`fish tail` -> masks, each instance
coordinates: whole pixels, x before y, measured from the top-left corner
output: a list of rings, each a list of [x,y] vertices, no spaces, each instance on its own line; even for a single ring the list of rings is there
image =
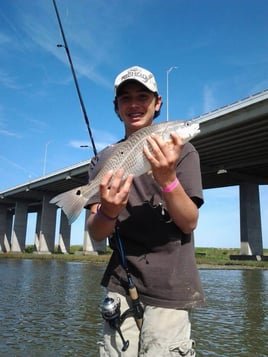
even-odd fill
[[[68,219],[68,221],[70,225],[77,219],[87,202],[87,198],[84,197],[82,193],[81,187],[79,187],[60,194],[51,199],[50,202],[51,204],[55,204],[63,210]]]

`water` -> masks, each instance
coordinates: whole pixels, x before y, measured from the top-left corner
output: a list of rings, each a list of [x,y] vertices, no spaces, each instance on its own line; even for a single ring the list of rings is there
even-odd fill
[[[65,356],[97,356],[95,344],[101,329],[102,320],[99,314],[98,305],[104,293],[99,284],[103,272],[103,268],[86,263],[82,263],[41,260],[12,260],[0,259],[0,356],[36,357]]]
[[[51,260],[30,260],[0,259],[0,356],[33,357],[56,357],[78,356],[97,357],[97,342],[100,336],[102,321],[98,308],[99,303],[103,298],[105,293],[99,284],[104,268],[101,266],[83,262],[82,263]],[[210,357],[214,356],[227,357],[268,357],[267,333],[268,329],[268,270],[201,270],[200,273],[207,299],[207,307],[194,310],[192,317],[192,334],[197,343],[197,357]]]
[[[193,315],[193,337],[196,339],[198,348],[198,357],[210,357],[214,356],[229,357],[268,357],[268,344],[267,340],[268,324],[268,271],[258,270],[205,270],[200,272],[204,287],[207,299],[207,307],[202,309],[195,309]]]

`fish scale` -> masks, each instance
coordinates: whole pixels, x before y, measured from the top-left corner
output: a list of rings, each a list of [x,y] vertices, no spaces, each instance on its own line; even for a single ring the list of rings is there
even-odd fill
[[[50,202],[62,208],[67,217],[70,224],[74,222],[79,215],[81,211],[87,204],[90,198],[98,192],[100,183],[104,175],[110,170],[117,171],[122,168],[124,172],[123,178],[125,178],[130,174],[137,176],[144,174],[150,170],[150,165],[143,152],[144,146],[148,146],[147,141],[147,137],[154,133],[158,135],[165,141],[170,141],[170,134],[173,132],[181,136],[184,143],[190,140],[200,132],[199,125],[196,121],[186,121],[176,120],[152,125],[141,129],[135,132],[124,141],[114,145],[110,149],[111,151],[108,156],[104,155],[106,160],[99,159],[97,163],[98,167],[94,171],[95,175],[91,176],[88,184],[60,194],[53,198]]]

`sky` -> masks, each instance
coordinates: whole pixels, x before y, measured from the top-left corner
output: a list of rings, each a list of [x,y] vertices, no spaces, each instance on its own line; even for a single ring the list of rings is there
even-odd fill
[[[56,0],[62,24],[96,146],[99,150],[123,137],[124,127],[113,111],[113,83],[117,74],[129,66],[138,65],[151,70],[157,79],[159,91],[163,98],[162,112],[157,122],[166,120],[168,91],[168,104],[169,120],[181,119],[188,120],[268,89],[268,0],[137,0],[133,1],[127,0]],[[65,49],[57,47],[63,41],[52,0],[0,0],[0,191],[7,189],[92,157],[93,153]],[[204,190],[205,204],[200,210],[199,224],[195,234],[196,246],[203,247],[240,248],[239,201],[238,187]],[[268,186],[260,186],[263,244],[268,249]],[[83,244],[82,234],[84,218],[80,217],[72,226],[71,244]],[[26,243],[33,244],[36,214],[29,215]],[[167,74],[171,66],[176,68]]]

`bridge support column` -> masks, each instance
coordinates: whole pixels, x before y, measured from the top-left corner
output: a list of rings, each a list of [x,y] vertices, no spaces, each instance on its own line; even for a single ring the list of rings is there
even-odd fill
[[[59,233],[59,239],[58,252],[66,254],[70,252],[70,243],[71,229],[71,225],[69,225],[68,220],[64,212],[61,210],[60,228]]]
[[[9,246],[9,252],[11,249],[11,239],[12,233],[13,219],[13,215],[14,217],[13,213],[8,210],[7,215],[7,238]]]
[[[106,239],[100,242],[97,242],[92,239],[91,238],[88,232],[86,223],[89,216],[90,212],[89,210],[86,210],[85,219],[84,238],[83,249],[83,253],[86,254],[95,254],[102,253],[106,252]]]
[[[240,220],[241,242],[241,255],[256,256],[262,256],[263,254],[262,236],[261,225],[260,203],[259,194],[259,186],[256,184],[244,183],[240,185]]]
[[[12,233],[11,244],[11,252],[17,252],[15,253],[22,252],[25,248],[26,234],[27,224],[28,212],[27,214],[28,204],[25,202],[19,201],[17,202],[16,203],[15,209],[14,224]]]
[[[40,243],[40,232],[41,222],[41,218],[42,212],[40,210],[38,211],[37,212],[36,224],[35,231],[34,247],[34,251],[37,252],[39,251]]]
[[[55,237],[56,217],[56,213],[57,209],[56,205],[53,205],[49,203],[49,202],[52,197],[53,196],[48,195],[44,195],[43,198],[41,218],[40,228],[39,235],[39,246],[38,253],[43,254],[49,254],[54,252],[55,242]]]
[[[7,207],[3,205],[0,205],[0,253],[7,252],[9,252],[10,251],[11,239],[9,223],[8,216]],[[12,225],[12,221],[11,219],[11,223]]]

